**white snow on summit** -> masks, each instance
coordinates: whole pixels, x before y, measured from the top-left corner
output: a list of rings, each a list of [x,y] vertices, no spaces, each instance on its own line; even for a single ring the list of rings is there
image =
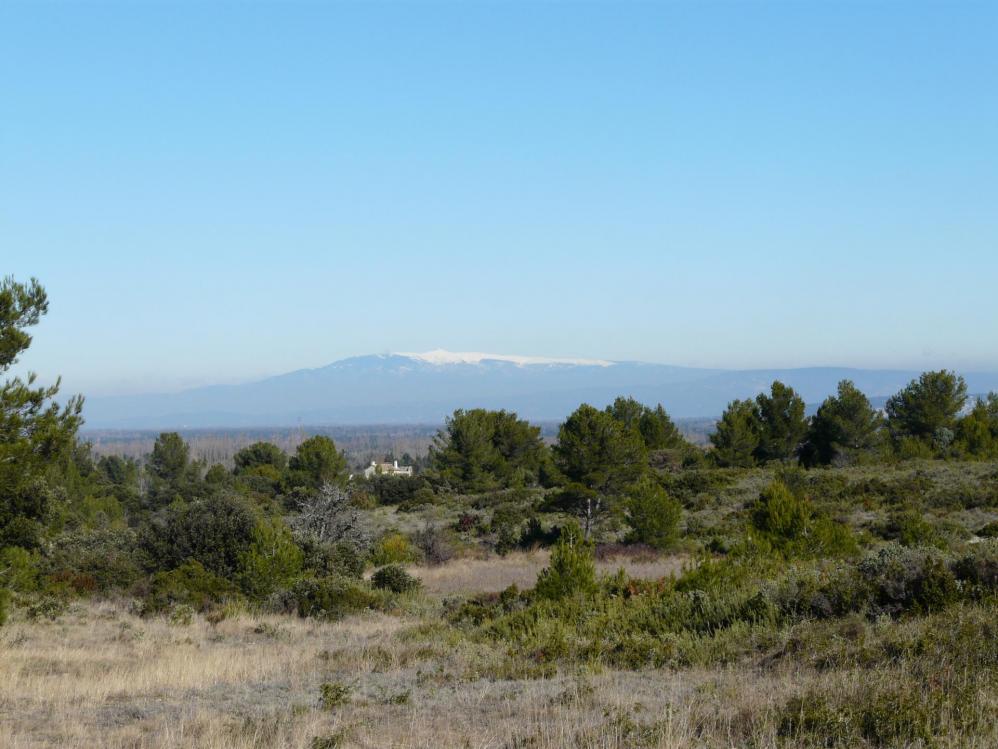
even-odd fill
[[[440,348],[432,351],[421,353],[413,353],[399,352],[398,355],[437,365],[452,364],[480,364],[484,361],[501,361],[513,363],[519,366],[553,364],[608,367],[614,365],[611,361],[594,359],[572,358],[539,357],[512,355],[493,354],[478,352],[451,352]]]

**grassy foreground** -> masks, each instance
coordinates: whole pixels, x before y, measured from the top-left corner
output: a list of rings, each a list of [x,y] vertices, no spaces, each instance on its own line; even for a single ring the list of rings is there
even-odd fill
[[[431,593],[397,615],[357,614],[335,622],[239,612],[212,623],[197,615],[189,622],[133,616],[127,602],[76,602],[56,619],[29,621],[18,614],[0,632],[0,747],[124,747],[638,747],[899,746],[996,747],[998,609],[992,604],[957,604],[939,613],[901,621],[847,617],[829,622],[805,622],[754,641],[750,654],[714,665],[620,670],[593,662],[539,668],[534,656],[470,636],[465,630],[441,624],[434,610],[441,602]],[[434,571],[460,586],[460,569],[470,569],[467,586],[479,570],[456,563]],[[502,561],[510,574],[532,560]]]
[[[675,747],[996,747],[998,739],[998,464],[925,462],[891,467],[859,467],[807,473],[766,470],[677,474],[670,488],[684,506],[683,537],[667,554],[639,545],[608,543],[598,552],[567,537],[552,546],[497,555],[470,530],[456,536],[464,552],[442,564],[408,564],[419,585],[409,587],[400,568],[384,590],[371,579],[332,580],[322,610],[287,608],[282,595],[266,605],[226,592],[203,608],[176,601],[151,609],[154,596],[21,594],[0,632],[0,747],[221,748],[445,747],[505,749]],[[430,517],[457,529],[474,500],[456,498],[417,513],[373,511],[376,522],[425,524]],[[526,516],[527,504],[505,515]],[[498,507],[484,525],[497,526]]]

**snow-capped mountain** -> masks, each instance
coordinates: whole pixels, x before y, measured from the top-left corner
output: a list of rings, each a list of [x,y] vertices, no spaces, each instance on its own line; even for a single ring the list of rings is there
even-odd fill
[[[399,353],[398,356],[407,357],[420,361],[436,365],[451,364],[481,364],[485,362],[508,362],[521,366],[551,364],[560,364],[582,366],[598,366],[607,367],[612,366],[614,362],[604,360],[577,358],[556,358],[483,353],[479,352],[452,352],[442,349],[438,349],[427,352],[421,353]]]
[[[824,368],[755,370],[713,370],[634,362],[617,362],[595,359],[551,358],[435,350],[431,352],[361,356],[341,360],[320,368],[300,370],[250,383],[204,387],[176,393],[94,398],[86,401],[85,414],[88,428],[190,428],[348,424],[437,423],[457,408],[507,408],[535,421],[562,419],[584,401],[601,407],[620,395],[629,395],[649,403],[662,403],[675,418],[718,416],[731,399],[754,396],[778,379],[796,388],[808,403],[817,403],[833,392],[840,379],[851,379],[871,397],[892,395],[919,373],[913,371]],[[966,374],[971,393],[998,389],[998,374]]]

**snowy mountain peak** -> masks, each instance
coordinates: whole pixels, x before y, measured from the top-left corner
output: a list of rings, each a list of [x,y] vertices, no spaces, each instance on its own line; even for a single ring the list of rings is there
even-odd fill
[[[536,357],[528,356],[493,354],[478,352],[453,352],[442,349],[437,349],[422,353],[406,353],[400,352],[398,355],[436,365],[455,364],[480,364],[484,361],[500,361],[512,363],[518,366],[539,365],[569,365],[611,367],[615,362],[604,360],[577,358]]]

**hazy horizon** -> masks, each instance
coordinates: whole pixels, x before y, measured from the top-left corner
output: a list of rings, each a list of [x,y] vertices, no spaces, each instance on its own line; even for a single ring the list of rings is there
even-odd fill
[[[161,394],[174,394],[206,387],[250,384],[298,372],[319,370],[342,361],[373,356],[418,356],[419,352],[367,352],[355,354],[313,365],[278,371],[266,371],[250,375],[213,378],[192,378],[162,387],[151,386],[143,387],[143,382],[137,382],[125,387],[98,384],[86,391],[69,387],[65,377],[61,377],[61,393],[63,397],[75,393],[101,398],[123,396]],[[742,372],[776,370],[821,370],[894,371],[915,373],[933,368],[920,369],[916,367],[891,366],[879,367],[862,367],[845,364],[811,364],[802,366],[714,367],[699,367],[672,362],[635,359],[601,359],[597,357],[550,357],[534,354],[526,355],[509,352],[474,352],[490,361],[510,361],[516,359],[529,359],[533,362],[613,364],[630,363],[651,364],[692,369],[716,370],[720,372]],[[998,373],[998,368],[960,369],[943,365],[936,368],[953,370],[962,375],[989,374]],[[23,375],[33,370],[23,362],[30,357],[24,356],[13,372]],[[37,378],[41,384],[53,383],[58,375],[45,373]],[[434,349],[456,355],[466,353]],[[441,365],[458,362],[429,362]],[[700,418],[696,416],[683,418]]]

